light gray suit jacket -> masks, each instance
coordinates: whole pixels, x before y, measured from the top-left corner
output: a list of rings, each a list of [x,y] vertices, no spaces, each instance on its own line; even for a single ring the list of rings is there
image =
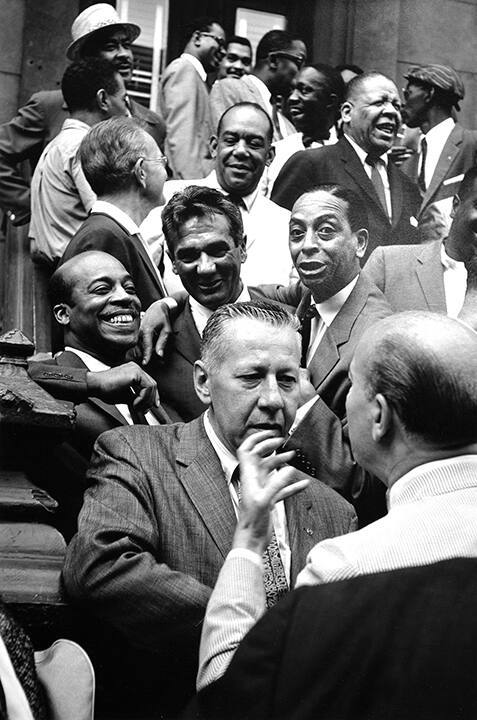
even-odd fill
[[[209,142],[212,131],[209,104],[209,91],[206,83],[202,80],[194,66],[185,58],[179,57],[167,66],[162,76],[160,92],[160,103],[161,111],[166,123],[165,151],[174,177],[183,179],[202,178],[212,171],[213,163],[209,153]]]
[[[420,310],[447,313],[443,276],[443,267],[441,261],[441,241],[434,241],[424,245],[415,245],[380,247],[376,248],[370,257],[362,272],[366,276],[381,290],[395,312],[410,310]]]

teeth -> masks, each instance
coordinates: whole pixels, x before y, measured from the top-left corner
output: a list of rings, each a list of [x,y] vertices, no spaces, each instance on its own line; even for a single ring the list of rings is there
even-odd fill
[[[110,318],[109,318],[108,322],[115,324],[126,323],[132,322],[134,317],[130,314],[123,314],[121,315],[117,315]]]

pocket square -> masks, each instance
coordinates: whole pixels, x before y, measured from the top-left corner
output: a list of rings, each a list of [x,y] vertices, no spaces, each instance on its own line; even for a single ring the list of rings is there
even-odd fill
[[[454,183],[458,183],[462,181],[464,177],[464,173],[461,174],[445,180],[444,180],[443,184],[444,186],[449,185]]]

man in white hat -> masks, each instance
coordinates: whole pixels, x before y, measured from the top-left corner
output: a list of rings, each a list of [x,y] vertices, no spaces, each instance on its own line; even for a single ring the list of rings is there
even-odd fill
[[[42,91],[34,94],[24,107],[20,108],[14,118],[0,127],[0,208],[5,210],[15,226],[25,224],[30,220],[30,186],[19,170],[20,161],[28,160],[35,165],[45,145],[57,135],[68,114],[60,89],[51,91]],[[118,14],[112,6],[106,3],[98,3],[87,8],[74,20],[71,30],[72,40],[65,53],[70,60],[92,57],[100,57],[112,62],[126,84],[132,80],[133,56],[131,45],[142,31],[136,24],[121,22]],[[164,141],[165,127],[163,119],[156,113],[129,99],[131,115],[143,121],[146,129],[162,149]]]

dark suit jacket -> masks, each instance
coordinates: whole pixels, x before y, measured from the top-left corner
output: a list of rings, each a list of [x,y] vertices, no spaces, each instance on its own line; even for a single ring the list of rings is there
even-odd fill
[[[477,131],[465,129],[460,124],[456,123],[445,144],[430,182],[421,202],[418,218],[421,221],[430,205],[437,201],[452,197],[457,193],[463,174],[477,163]],[[417,179],[417,164],[419,155],[414,155],[403,164],[402,168],[412,179]],[[452,181],[455,177],[457,180]]]
[[[410,310],[421,310],[442,313],[447,313],[443,276],[443,267],[441,261],[441,241],[434,241],[424,245],[418,245],[383,247],[378,247],[372,254],[363,270],[363,275],[373,282],[383,293],[395,312]]]
[[[475,717],[477,712],[476,661],[477,626],[474,601],[477,590],[477,560],[464,558],[449,560],[423,567],[406,568],[293,591],[276,606],[267,612],[241,643],[224,677],[205,690],[200,697],[201,713],[187,716],[204,720],[366,720],[382,718],[390,720],[444,720]]]
[[[35,92],[25,106],[19,109],[16,116],[10,121],[0,126],[0,207],[6,210],[13,210],[17,215],[17,219],[27,223],[30,216],[30,191],[29,184],[24,178],[18,166],[21,161],[28,160],[35,166],[45,145],[57,135],[64,121],[69,115],[60,90]],[[131,100],[131,109],[132,115],[145,123],[145,128],[162,149],[164,145],[165,124],[162,118],[156,113]]]
[[[199,416],[206,408],[199,399],[194,389],[193,374],[194,362],[200,358],[200,345],[201,339],[194,322],[188,299],[184,307],[172,324],[172,332],[167,345],[163,361],[153,360],[147,368],[148,373],[156,380],[162,404],[173,421],[182,421],[187,422]],[[250,299],[263,299],[263,294],[257,289],[249,287]]]
[[[88,250],[97,250],[109,253],[118,259],[130,273],[136,288],[137,294],[141,302],[142,310],[146,310],[150,304],[164,296],[151,260],[139,238],[129,234],[125,228],[110,216],[100,213],[91,213],[81,226],[68,245],[60,261],[59,266],[78,254]]]
[[[408,244],[417,241],[416,229],[410,224],[410,218],[417,215],[420,203],[420,196],[416,185],[390,162],[388,168],[392,206],[392,224],[386,215],[373,185],[366,174],[356,153],[344,136],[334,145],[321,148],[304,150],[296,153],[286,162],[276,179],[272,193],[272,200],[290,210],[298,197],[320,184],[337,183],[357,192],[363,199],[368,214],[369,230],[369,242],[365,260],[377,245]]]
[[[79,531],[69,546],[64,571],[66,588],[71,598],[89,606],[94,613],[118,627],[131,644],[157,653],[155,675],[161,684],[156,694],[174,692],[177,705],[186,701],[193,688],[197,663],[200,626],[208,598],[226,554],[230,550],[236,519],[219,460],[206,435],[202,417],[189,423],[150,428],[131,427],[106,433],[99,438],[88,477],[92,484],[86,493],[79,521]],[[352,526],[354,514],[350,506],[328,488],[315,481],[302,494],[285,501],[292,554],[291,576],[295,578],[310,548],[322,538],[347,532]]]

